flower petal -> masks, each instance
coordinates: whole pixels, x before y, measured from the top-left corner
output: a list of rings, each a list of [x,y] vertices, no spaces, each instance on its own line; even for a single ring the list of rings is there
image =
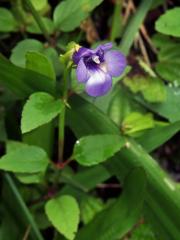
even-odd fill
[[[91,50],[87,48],[82,47],[80,48],[79,49],[79,50],[75,52],[74,53],[72,57],[74,63],[77,64],[78,64],[81,58],[90,54],[91,54]]]
[[[104,71],[99,70],[94,72],[89,79],[86,84],[86,92],[91,96],[95,97],[104,95],[111,89],[112,85],[112,78],[109,74],[102,72]]]
[[[95,48],[96,49],[90,50],[94,52],[92,53],[96,53],[100,50],[103,50],[105,52],[109,50],[113,47],[113,45],[110,41],[109,43],[102,44]]]
[[[124,70],[126,66],[126,59],[124,55],[118,51],[114,50],[112,50],[107,52],[106,52],[104,56],[104,58],[107,68],[108,71],[111,76],[116,77],[120,75]]]
[[[78,64],[76,71],[76,75],[79,82],[84,83],[87,81],[90,76],[88,71],[84,63],[83,59],[81,59]]]

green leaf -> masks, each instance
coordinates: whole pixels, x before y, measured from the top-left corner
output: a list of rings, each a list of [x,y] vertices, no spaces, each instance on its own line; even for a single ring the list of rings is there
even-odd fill
[[[119,239],[123,237],[136,223],[140,216],[142,208],[145,195],[146,177],[144,170],[140,168],[135,168],[137,169],[132,170],[126,179],[124,186],[124,190],[122,195],[112,204],[96,215],[94,219],[88,224],[83,228],[81,229],[77,235],[76,240],[85,240],[83,239],[90,240],[92,239],[97,240],[110,240]],[[134,182],[136,182],[136,187],[134,187]],[[96,229],[98,225],[98,230]]]
[[[63,102],[60,100],[56,100],[50,95],[46,93],[42,92],[39,92],[32,94],[25,104],[23,109],[21,123],[21,127],[22,133],[25,133],[30,131],[40,126],[49,122],[53,119],[60,113],[64,106]]]
[[[46,7],[47,3],[48,5],[48,0],[30,0],[36,10],[39,11]]]
[[[43,52],[44,47],[42,43],[40,41],[33,39],[26,39],[21,41],[12,49],[12,53],[10,57],[11,62],[18,66],[25,67],[25,56],[28,51],[34,51]]]
[[[26,55],[26,68],[27,68],[34,71],[46,76],[54,80],[55,80],[55,74],[52,63],[46,56],[38,52],[27,52]]]
[[[155,27],[158,32],[169,35],[176,37],[180,37],[179,19],[180,17],[180,7],[175,7],[175,8],[168,10],[162,15],[160,17],[156,22]]]
[[[132,233],[130,238],[128,239],[131,240],[158,240],[158,238],[156,238],[152,230],[148,224],[140,224]]]
[[[22,139],[23,137],[23,142],[29,144],[27,145],[32,145],[40,147],[44,149],[50,158],[52,158],[53,151],[54,145],[54,131],[55,125],[53,121],[52,121],[47,124],[41,126],[31,131],[24,134],[23,133]]]
[[[32,173],[45,172],[49,162],[46,152],[42,149],[38,147],[34,146],[29,146],[25,144],[19,144],[17,148],[4,155],[0,160],[0,169],[17,173]]]
[[[135,136],[139,135],[142,131],[147,129],[155,127],[154,126],[154,122],[152,114],[144,114],[137,112],[132,112],[123,120],[122,125],[122,129],[124,133],[130,136]]]
[[[39,26],[35,20],[33,19],[31,23],[27,26],[27,32],[29,32],[35,34],[42,34],[42,30],[39,27]],[[50,19],[46,17],[41,17],[42,21],[46,27],[48,33],[51,34],[54,32],[54,24],[51,19]]]
[[[44,172],[37,172],[35,173],[17,173],[15,174],[19,181],[25,184],[29,184],[36,183],[36,184],[42,182],[44,176]],[[26,146],[28,145],[21,143],[23,142],[12,141],[8,141],[6,147],[7,153],[13,152],[19,148],[21,148],[22,146]]]
[[[44,174],[45,173],[16,173],[16,176],[21,183],[26,184],[37,184],[43,182]]]
[[[66,195],[65,195],[50,200],[46,203],[45,208],[46,213],[48,217],[48,218],[56,229],[69,240],[73,240],[75,238],[75,234],[77,230],[79,222],[79,214],[80,214],[78,205],[76,201],[73,197]]]
[[[132,78],[128,78],[127,76],[124,80],[124,84],[134,93],[142,92],[141,93],[146,101],[152,102],[161,102],[165,101],[166,97],[166,89],[164,84],[162,80],[158,78],[151,77],[135,76]]]
[[[54,85],[53,81],[45,76],[42,75],[34,72],[30,70],[20,68],[20,67],[15,66],[8,61],[0,55],[0,82],[3,86],[7,88],[17,96],[15,97],[22,98],[20,99],[25,98],[29,96],[31,94],[36,91],[45,91],[52,94],[54,93]]]
[[[162,45],[158,54],[158,61],[155,67],[157,73],[164,79],[170,82],[172,82],[176,85],[180,85],[180,74],[179,70],[180,66],[180,52],[179,47],[180,49],[180,44],[175,43],[171,42],[167,43],[167,41],[163,44],[165,45]]]
[[[74,147],[73,156],[79,163],[86,166],[90,166],[95,165],[104,161],[111,157],[117,152],[125,145],[125,141],[124,138],[119,136],[119,135],[104,134],[102,135],[98,135],[86,136],[82,138],[79,139],[76,143]]]
[[[148,212],[147,219],[158,226],[154,230],[160,233],[163,240],[170,240],[168,239],[176,240],[180,238],[180,227],[179,223],[180,215],[180,208],[179,204],[180,200],[180,195],[176,188],[175,184],[159,166],[155,160],[149,155],[133,140],[129,139],[129,144],[107,162],[104,164],[109,172],[116,175],[121,182],[122,182],[132,168],[139,166],[145,169],[147,176],[148,188],[145,197],[145,208]],[[113,122],[94,106],[78,96],[74,96],[69,99],[71,110],[67,111],[67,119],[70,113],[70,121],[67,122],[78,138],[88,134],[101,133],[105,133],[118,134],[119,130],[113,123]],[[81,128],[77,125],[81,122]]]
[[[102,210],[104,207],[104,205],[101,199],[90,196],[89,197],[88,195],[83,198],[82,199],[80,203],[81,216],[84,223],[85,224],[89,223],[95,216],[98,212],[102,211]]]
[[[67,0],[58,4],[56,8],[55,7],[54,15],[53,17],[56,28],[63,31],[68,32],[73,30],[80,25],[81,21],[85,19],[93,9],[99,5],[103,0]]]
[[[138,32],[140,27],[144,20],[148,12],[151,7],[153,0],[142,0],[138,7],[137,11],[135,13],[131,18],[127,25],[123,34],[122,39],[120,43],[119,48],[125,55],[128,55],[130,49],[134,41],[135,37]]]
[[[34,39],[26,39],[19,42],[18,43],[12,50],[12,52],[10,58],[11,62],[18,66],[23,67],[25,67],[26,63],[26,53],[29,52],[34,51],[39,52],[43,54],[48,57],[49,60],[52,61],[54,68],[57,74],[59,72],[58,69],[60,64],[59,62],[58,55],[55,49],[51,47],[47,47],[46,45],[39,41]]]
[[[5,32],[16,31],[17,29],[17,24],[16,20],[12,14],[8,9],[0,7],[0,32]]]
[[[180,113],[179,109],[180,99],[180,89],[176,87],[170,87],[166,86],[167,97],[165,101],[163,103],[153,104],[148,103],[143,101],[142,99],[138,98],[136,99],[144,105],[151,110],[155,112],[159,115],[164,117],[170,121],[171,122],[175,122],[180,120]]]
[[[168,124],[165,126],[157,126],[154,128],[147,131],[140,137],[137,140],[149,153],[163,144],[176,134],[180,129],[180,121],[177,122]]]
[[[17,187],[16,186],[14,181],[12,177],[8,174],[4,174],[4,183],[2,196],[2,200],[5,206],[7,206],[7,210],[11,213],[11,218],[14,218],[16,225],[20,231],[24,230],[23,231],[24,234],[26,230],[27,232],[27,226],[30,226],[30,231],[28,236],[30,240],[35,240],[33,239],[42,240],[44,239],[35,222],[31,213],[25,203]],[[22,233],[20,237],[21,238],[22,237]]]

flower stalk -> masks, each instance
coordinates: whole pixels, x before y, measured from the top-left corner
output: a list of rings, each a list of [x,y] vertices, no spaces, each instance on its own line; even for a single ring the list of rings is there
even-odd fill
[[[64,148],[65,134],[65,115],[67,102],[68,94],[68,80],[69,70],[68,66],[65,66],[63,76],[63,93],[64,109],[63,107],[62,111],[59,116],[59,130],[58,134],[59,138],[58,141],[58,163],[64,162],[63,161]]]

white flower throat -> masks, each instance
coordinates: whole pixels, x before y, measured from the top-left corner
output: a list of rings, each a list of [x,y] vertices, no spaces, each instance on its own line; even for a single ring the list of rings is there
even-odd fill
[[[92,59],[96,64],[100,64],[101,63],[99,57],[100,56],[95,55],[91,57],[93,58]]]

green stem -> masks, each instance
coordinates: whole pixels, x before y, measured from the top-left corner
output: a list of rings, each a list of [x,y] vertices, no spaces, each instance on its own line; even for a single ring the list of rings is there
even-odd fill
[[[22,5],[22,1],[20,0],[11,0],[12,9],[16,18],[21,22],[21,23],[26,24],[27,20],[26,14],[24,10]]]
[[[131,19],[126,28],[119,46],[120,50],[126,55],[128,54],[131,46],[132,46],[135,36],[143,21],[146,15],[152,4],[153,0],[142,0],[142,1],[136,12],[132,18]]]
[[[30,224],[32,230],[30,232],[31,236],[32,234],[32,239],[43,240],[43,238],[33,218],[26,205],[17,188],[13,180],[10,175],[6,173],[4,176],[6,182],[12,194],[14,200],[12,201],[17,201],[18,204],[21,209],[21,213],[23,213],[25,219],[21,219],[24,220],[28,223],[25,224]],[[7,199],[4,200],[7,201]],[[14,205],[15,207],[15,204]]]
[[[63,161],[64,145],[65,126],[65,116],[67,100],[68,86],[68,78],[69,70],[67,66],[65,66],[63,77],[63,100],[65,104],[65,105],[59,116],[59,140],[58,157],[58,162],[62,162]]]
[[[46,27],[43,22],[41,17],[32,4],[30,0],[24,0],[26,4],[33,16],[42,32],[47,41],[50,42],[50,39],[49,34]]]
[[[114,6],[114,12],[112,18],[112,25],[110,37],[110,41],[114,41],[117,37],[120,37],[122,30],[122,13],[121,15],[122,7],[122,0],[116,0],[116,2]]]

